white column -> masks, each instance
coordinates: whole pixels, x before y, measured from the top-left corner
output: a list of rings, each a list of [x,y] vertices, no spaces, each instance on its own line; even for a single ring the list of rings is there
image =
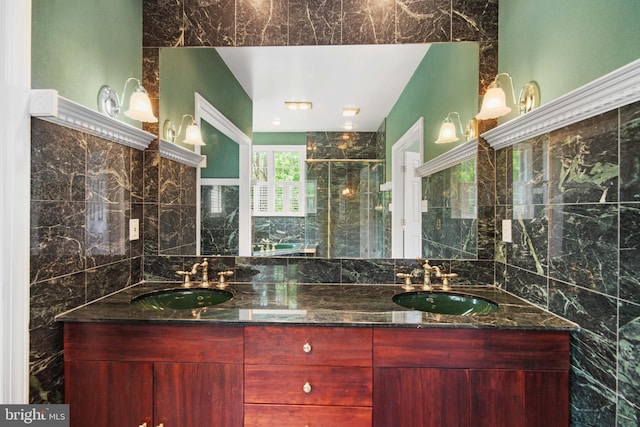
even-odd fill
[[[30,123],[29,108],[31,38],[31,0],[26,0],[0,1],[0,95],[3,99],[0,103],[0,343],[0,403],[28,403],[29,319],[30,169]]]

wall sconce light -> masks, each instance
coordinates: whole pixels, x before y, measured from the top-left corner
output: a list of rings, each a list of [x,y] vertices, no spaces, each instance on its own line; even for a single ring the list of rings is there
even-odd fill
[[[475,120],[473,119],[468,122],[464,131],[462,127],[460,115],[458,112],[450,112],[444,120],[439,132],[439,135],[435,143],[440,144],[454,142],[459,140],[454,122],[451,119],[452,114],[456,116],[461,134],[465,136],[467,140],[473,139],[475,136]]]
[[[159,120],[154,116],[150,100],[147,92],[138,79],[133,77],[126,80],[121,97],[125,98],[127,86],[130,81],[136,81],[137,85],[131,95],[129,102],[129,110],[124,112],[125,116],[138,121],[155,123]],[[122,105],[120,98],[115,90],[109,86],[105,85],[100,88],[98,96],[98,103],[99,111],[113,118],[118,118]]]
[[[499,77],[503,75],[509,77],[512,89],[513,103],[518,106],[520,115],[530,111],[539,105],[539,86],[534,82],[529,82],[524,85],[520,93],[519,102],[515,98],[515,90],[511,76],[507,73],[499,73],[495,78],[490,87],[485,94],[480,112],[476,115],[476,119],[481,120],[491,119],[503,116],[511,112],[511,108],[506,105],[506,95],[504,91],[498,84]]]
[[[185,139],[181,142],[184,144],[199,146],[204,146],[205,144],[202,138],[200,130],[196,124],[193,116],[189,114],[185,114],[182,118],[178,131],[176,133],[175,127],[169,119],[165,120],[163,127],[163,134],[165,140],[175,143],[176,137],[180,135],[185,118],[189,117],[192,121],[185,131]]]

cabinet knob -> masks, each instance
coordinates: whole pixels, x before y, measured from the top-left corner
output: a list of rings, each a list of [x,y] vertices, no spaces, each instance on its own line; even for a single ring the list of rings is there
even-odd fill
[[[306,382],[303,387],[303,391],[308,394],[312,391],[312,388],[308,381]]]
[[[309,353],[313,350],[312,349],[311,344],[309,344],[308,342],[303,345],[303,351],[308,354]]]

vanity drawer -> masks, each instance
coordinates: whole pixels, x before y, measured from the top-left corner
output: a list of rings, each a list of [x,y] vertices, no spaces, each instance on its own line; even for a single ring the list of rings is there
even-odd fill
[[[251,326],[245,328],[245,364],[284,365],[365,366],[372,366],[372,330],[368,328],[341,328],[319,327],[277,326]]]
[[[356,407],[299,406],[244,404],[244,427],[271,427],[275,426],[282,427],[329,426],[372,427],[372,408]]]
[[[372,406],[372,369],[356,367],[302,366],[284,366],[246,365],[245,370],[245,403],[272,403],[304,405]]]

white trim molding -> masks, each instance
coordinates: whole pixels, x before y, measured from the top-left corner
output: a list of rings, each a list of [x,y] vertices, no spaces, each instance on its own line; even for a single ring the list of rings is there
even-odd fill
[[[640,58],[624,66],[529,112],[500,125],[480,135],[495,149],[500,149],[589,118],[640,100]]]
[[[473,139],[455,147],[433,159],[422,164],[420,167],[416,168],[416,174],[421,177],[425,177],[452,167],[471,159],[477,157],[478,146],[477,148],[478,141],[477,139]]]
[[[4,404],[29,404],[29,359],[30,277],[29,273],[30,251],[30,157],[31,153],[29,103],[31,83],[31,1],[26,0],[0,1],[0,91],[2,98],[0,105],[0,128],[2,132],[2,154],[0,158],[0,233],[2,240],[0,247],[0,400]]]
[[[160,156],[192,167],[202,167],[206,157],[173,143],[160,139],[159,148]]]
[[[239,176],[238,180],[239,192],[239,223],[238,240],[240,256],[251,256],[252,252],[251,235],[252,230],[251,221],[251,153],[252,143],[251,138],[244,133],[200,94],[196,92],[194,96],[195,100],[195,110],[196,122],[200,123],[204,120],[238,144],[239,148]],[[196,195],[196,205],[201,206],[200,188],[202,184],[201,171],[196,175],[196,184],[198,188]],[[196,235],[200,237],[201,217],[200,209],[196,209],[196,224],[197,230]],[[201,247],[201,238],[196,238],[196,253],[200,255]]]
[[[146,149],[157,136],[110,117],[97,111],[60,96],[55,89],[32,89],[30,95],[30,115],[56,124],[83,132],[133,148],[141,150]]]

